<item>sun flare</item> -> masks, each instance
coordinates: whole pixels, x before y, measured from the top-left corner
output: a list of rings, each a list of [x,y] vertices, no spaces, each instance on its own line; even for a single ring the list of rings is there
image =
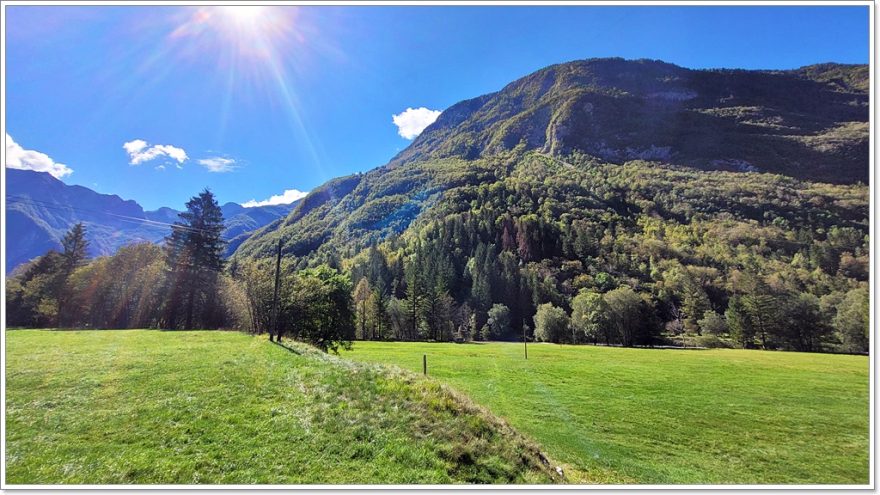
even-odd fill
[[[192,9],[184,22],[180,23],[170,35],[171,39],[181,39],[196,40],[200,46],[230,44],[240,47],[257,46],[264,51],[267,46],[279,47],[290,42],[294,27],[295,7],[271,7],[256,5],[227,5],[223,6],[200,7]]]
[[[223,5],[191,7],[182,10],[180,16],[171,20],[175,25],[167,35],[165,50],[179,60],[199,64],[207,64],[215,78],[213,83],[224,85],[226,97],[222,103],[220,119],[223,125],[233,117],[227,112],[232,99],[242,98],[252,101],[264,97],[269,98],[273,106],[285,110],[292,130],[314,158],[316,163],[320,163],[317,151],[300,115],[300,99],[297,93],[296,78],[307,71],[317,52],[337,54],[327,50],[330,46],[313,24],[300,17],[300,8],[296,6]]]
[[[266,15],[267,11],[265,7],[261,6],[245,5],[239,5],[237,6],[224,6],[218,7],[219,13],[228,21],[240,26],[255,27],[259,27],[260,23],[268,18]]]

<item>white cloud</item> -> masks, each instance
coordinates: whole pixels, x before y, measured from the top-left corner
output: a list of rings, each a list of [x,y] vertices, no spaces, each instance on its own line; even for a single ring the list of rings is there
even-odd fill
[[[8,133],[5,136],[6,166],[13,169],[31,170],[41,172],[46,172],[59,179],[65,176],[73,173],[73,170],[63,164],[56,162],[46,154],[33,150],[25,150],[13,140]]]
[[[211,158],[198,159],[198,163],[206,168],[210,172],[220,173],[233,171],[236,167],[234,159],[222,157],[211,157]]]
[[[392,115],[393,122],[398,128],[398,134],[407,139],[413,139],[421,133],[424,129],[435,121],[442,112],[438,110],[431,110],[425,107],[421,107],[416,109],[409,108],[397,115]]]
[[[306,196],[309,193],[294,189],[285,190],[281,195],[272,195],[269,199],[261,201],[251,200],[240,205],[246,208],[271,205],[289,204]]]
[[[130,157],[130,165],[136,165],[163,156],[167,156],[178,162],[178,164],[182,163],[188,159],[186,152],[182,149],[171,145],[150,145],[146,141],[139,139],[124,143],[123,147]]]
[[[129,155],[133,155],[138,153],[147,147],[147,142],[143,140],[137,139],[132,141],[124,143],[123,147]]]

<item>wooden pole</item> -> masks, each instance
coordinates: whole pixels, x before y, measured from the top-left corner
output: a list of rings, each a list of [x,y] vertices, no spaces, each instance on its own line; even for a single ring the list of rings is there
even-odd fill
[[[426,355],[423,354],[423,374],[426,375],[427,375],[427,366]]]
[[[278,335],[278,342],[282,341],[281,340],[278,330],[279,295],[280,281],[280,269],[282,245],[282,240],[279,238],[277,249],[274,290],[272,313],[272,319],[270,333],[270,341],[272,341],[274,335]]]
[[[528,359],[527,348],[527,343],[526,328],[524,323],[523,328],[523,335],[524,351],[524,355],[526,360]]]

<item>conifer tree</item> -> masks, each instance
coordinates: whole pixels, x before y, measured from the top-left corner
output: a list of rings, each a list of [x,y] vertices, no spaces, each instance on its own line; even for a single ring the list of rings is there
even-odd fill
[[[206,189],[186,203],[186,211],[179,214],[180,220],[173,225],[171,235],[166,238],[166,260],[169,272],[169,286],[165,323],[166,328],[179,328],[183,319],[182,328],[190,329],[196,327],[215,328],[221,323],[217,301],[218,279],[224,263],[222,256],[225,248],[225,242],[221,237],[224,227],[222,212],[212,192]]]
[[[57,308],[57,317],[59,326],[66,326],[70,324],[68,316],[69,311],[68,302],[71,298],[69,280],[74,271],[86,261],[88,242],[85,237],[85,227],[81,222],[74,225],[62,238],[61,269],[56,275],[54,280]]]

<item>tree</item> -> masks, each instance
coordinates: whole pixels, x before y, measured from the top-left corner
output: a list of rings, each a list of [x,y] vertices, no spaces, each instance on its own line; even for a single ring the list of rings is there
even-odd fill
[[[645,322],[642,317],[646,314],[643,299],[628,286],[622,286],[605,294],[604,299],[609,311],[609,318],[622,345],[627,346],[632,346],[641,341],[645,341]]]
[[[558,343],[562,342],[567,338],[569,323],[569,318],[564,309],[555,306],[550,302],[539,305],[534,318],[536,339],[541,341]]]
[[[405,300],[398,299],[397,297],[391,296],[386,307],[388,318],[388,324],[391,335],[395,340],[407,340],[407,333],[409,326],[408,317],[408,313]]]
[[[711,305],[704,289],[688,274],[685,279],[683,284],[682,305],[681,309],[684,314],[684,326],[687,331],[694,333],[700,333],[701,328],[698,321],[705,313],[711,309]]]
[[[476,334],[475,323],[475,316],[473,311],[469,305],[465,302],[459,306],[455,313],[454,320],[457,328],[457,332],[463,341],[479,338]]]
[[[82,223],[77,223],[62,238],[62,252],[51,250],[36,260],[18,269],[10,278],[7,287],[7,322],[11,325],[38,326],[44,327],[57,326],[75,326],[77,316],[74,303],[76,294],[70,283],[71,275],[86,262],[88,242],[85,238],[86,232]]]
[[[372,333],[371,340],[377,340],[385,338],[383,324],[387,317],[387,309],[388,299],[380,288],[373,289],[367,302],[367,306],[368,312],[367,317],[368,321],[372,323],[371,329]]]
[[[217,296],[218,292],[218,278],[223,268],[223,253],[226,245],[221,236],[224,229],[222,211],[210,190],[206,189],[186,203],[186,211],[179,214],[180,220],[173,225],[171,235],[166,238],[166,258],[170,273],[169,278],[170,287],[165,321],[166,328],[179,328],[181,316],[183,316],[182,328],[190,329],[195,327],[216,328],[222,319],[218,312]]]
[[[836,315],[833,320],[833,326],[838,338],[841,342],[842,349],[847,352],[858,353],[867,352],[869,348],[869,316],[870,312],[869,301],[869,291],[864,286],[849,291],[839,305]]]
[[[727,309],[725,315],[731,334],[735,341],[743,348],[752,348],[754,345],[754,341],[756,333],[755,327],[747,308],[743,301],[741,296],[733,296],[730,301]]]
[[[443,285],[438,284],[426,292],[426,297],[423,306],[423,319],[427,327],[428,337],[437,341],[441,341],[446,340],[447,333],[451,338],[452,330],[452,320],[454,312],[455,301],[448,293]]]
[[[722,335],[728,333],[728,327],[727,322],[723,316],[712,310],[710,310],[705,312],[703,318],[698,321],[699,328],[703,334],[714,335]]]
[[[349,278],[326,265],[319,265],[318,267],[297,272],[292,278],[292,290],[284,303],[285,307],[283,325],[280,329],[282,333],[313,345],[324,351],[337,352],[338,348],[350,348],[351,342],[355,335],[355,314],[351,297],[351,283]]]
[[[85,237],[85,229],[83,223],[80,222],[75,225],[66,233],[61,242],[62,246],[62,256],[64,260],[64,269],[68,274],[83,264],[87,257],[87,252],[88,242]]]
[[[49,250],[46,254],[18,269],[16,274],[7,281],[7,324],[11,326],[50,327],[57,324],[57,312],[58,308],[57,295],[57,282],[58,274],[62,271],[63,261],[62,255],[54,250]]]
[[[368,333],[368,323],[367,319],[368,313],[368,300],[371,294],[369,283],[366,277],[362,277],[355,288],[353,295],[354,302],[356,309],[357,331],[357,337],[361,339],[367,340],[371,337],[371,333]]]
[[[783,312],[784,316],[782,331],[779,337],[789,348],[799,351],[812,352],[820,350],[821,346],[826,335],[830,332],[830,328],[822,318],[818,298],[811,294],[803,293],[801,294],[793,294],[783,300],[784,304]]]
[[[532,214],[518,218],[516,230],[517,231],[516,238],[518,254],[523,261],[527,262],[539,257],[540,235],[538,228],[538,219],[536,215]]]
[[[274,267],[265,260],[261,262],[255,261],[241,261],[236,264],[233,271],[233,277],[243,286],[248,305],[249,331],[256,333],[261,333],[270,329],[272,318],[272,305],[274,293],[274,280],[273,273]]]
[[[409,260],[404,267],[406,287],[406,303],[408,315],[408,326],[406,329],[408,340],[416,340],[419,336],[419,324],[421,320],[426,293],[424,267],[422,258],[417,252]]]
[[[491,339],[491,329],[488,323],[483,325],[479,332],[479,340],[486,341],[492,340]]]
[[[471,297],[472,305],[480,315],[481,321],[485,321],[482,317],[490,308],[492,301],[492,275],[495,271],[494,261],[495,257],[494,249],[494,245],[487,245],[480,242],[476,247],[474,256],[469,261],[468,266],[472,281],[471,292]]]
[[[497,303],[492,306],[488,312],[488,319],[487,324],[490,331],[490,337],[495,339],[504,337],[511,331],[510,310],[506,305]]]
[[[780,331],[778,327],[780,322],[780,304],[769,286],[758,276],[754,276],[741,299],[744,309],[748,314],[755,333],[760,341],[762,349],[767,349],[769,339]]]
[[[582,290],[572,299],[572,308],[571,323],[576,335],[575,342],[583,340],[597,343],[603,337],[606,343],[610,343],[610,329],[611,323],[608,319],[610,309],[600,293],[586,290]]]
[[[71,325],[98,328],[155,328],[159,322],[161,303],[163,298],[162,289],[164,282],[164,257],[161,247],[145,242],[122,247],[112,256],[100,257],[76,269],[68,280],[71,296],[67,302],[66,317]]]
[[[66,233],[61,242],[62,246],[61,256],[62,260],[61,270],[57,273],[54,281],[57,306],[57,317],[59,326],[70,326],[72,322],[69,314],[67,302],[73,297],[68,282],[72,273],[86,261],[88,242],[85,237],[85,228],[81,222],[76,224]]]

